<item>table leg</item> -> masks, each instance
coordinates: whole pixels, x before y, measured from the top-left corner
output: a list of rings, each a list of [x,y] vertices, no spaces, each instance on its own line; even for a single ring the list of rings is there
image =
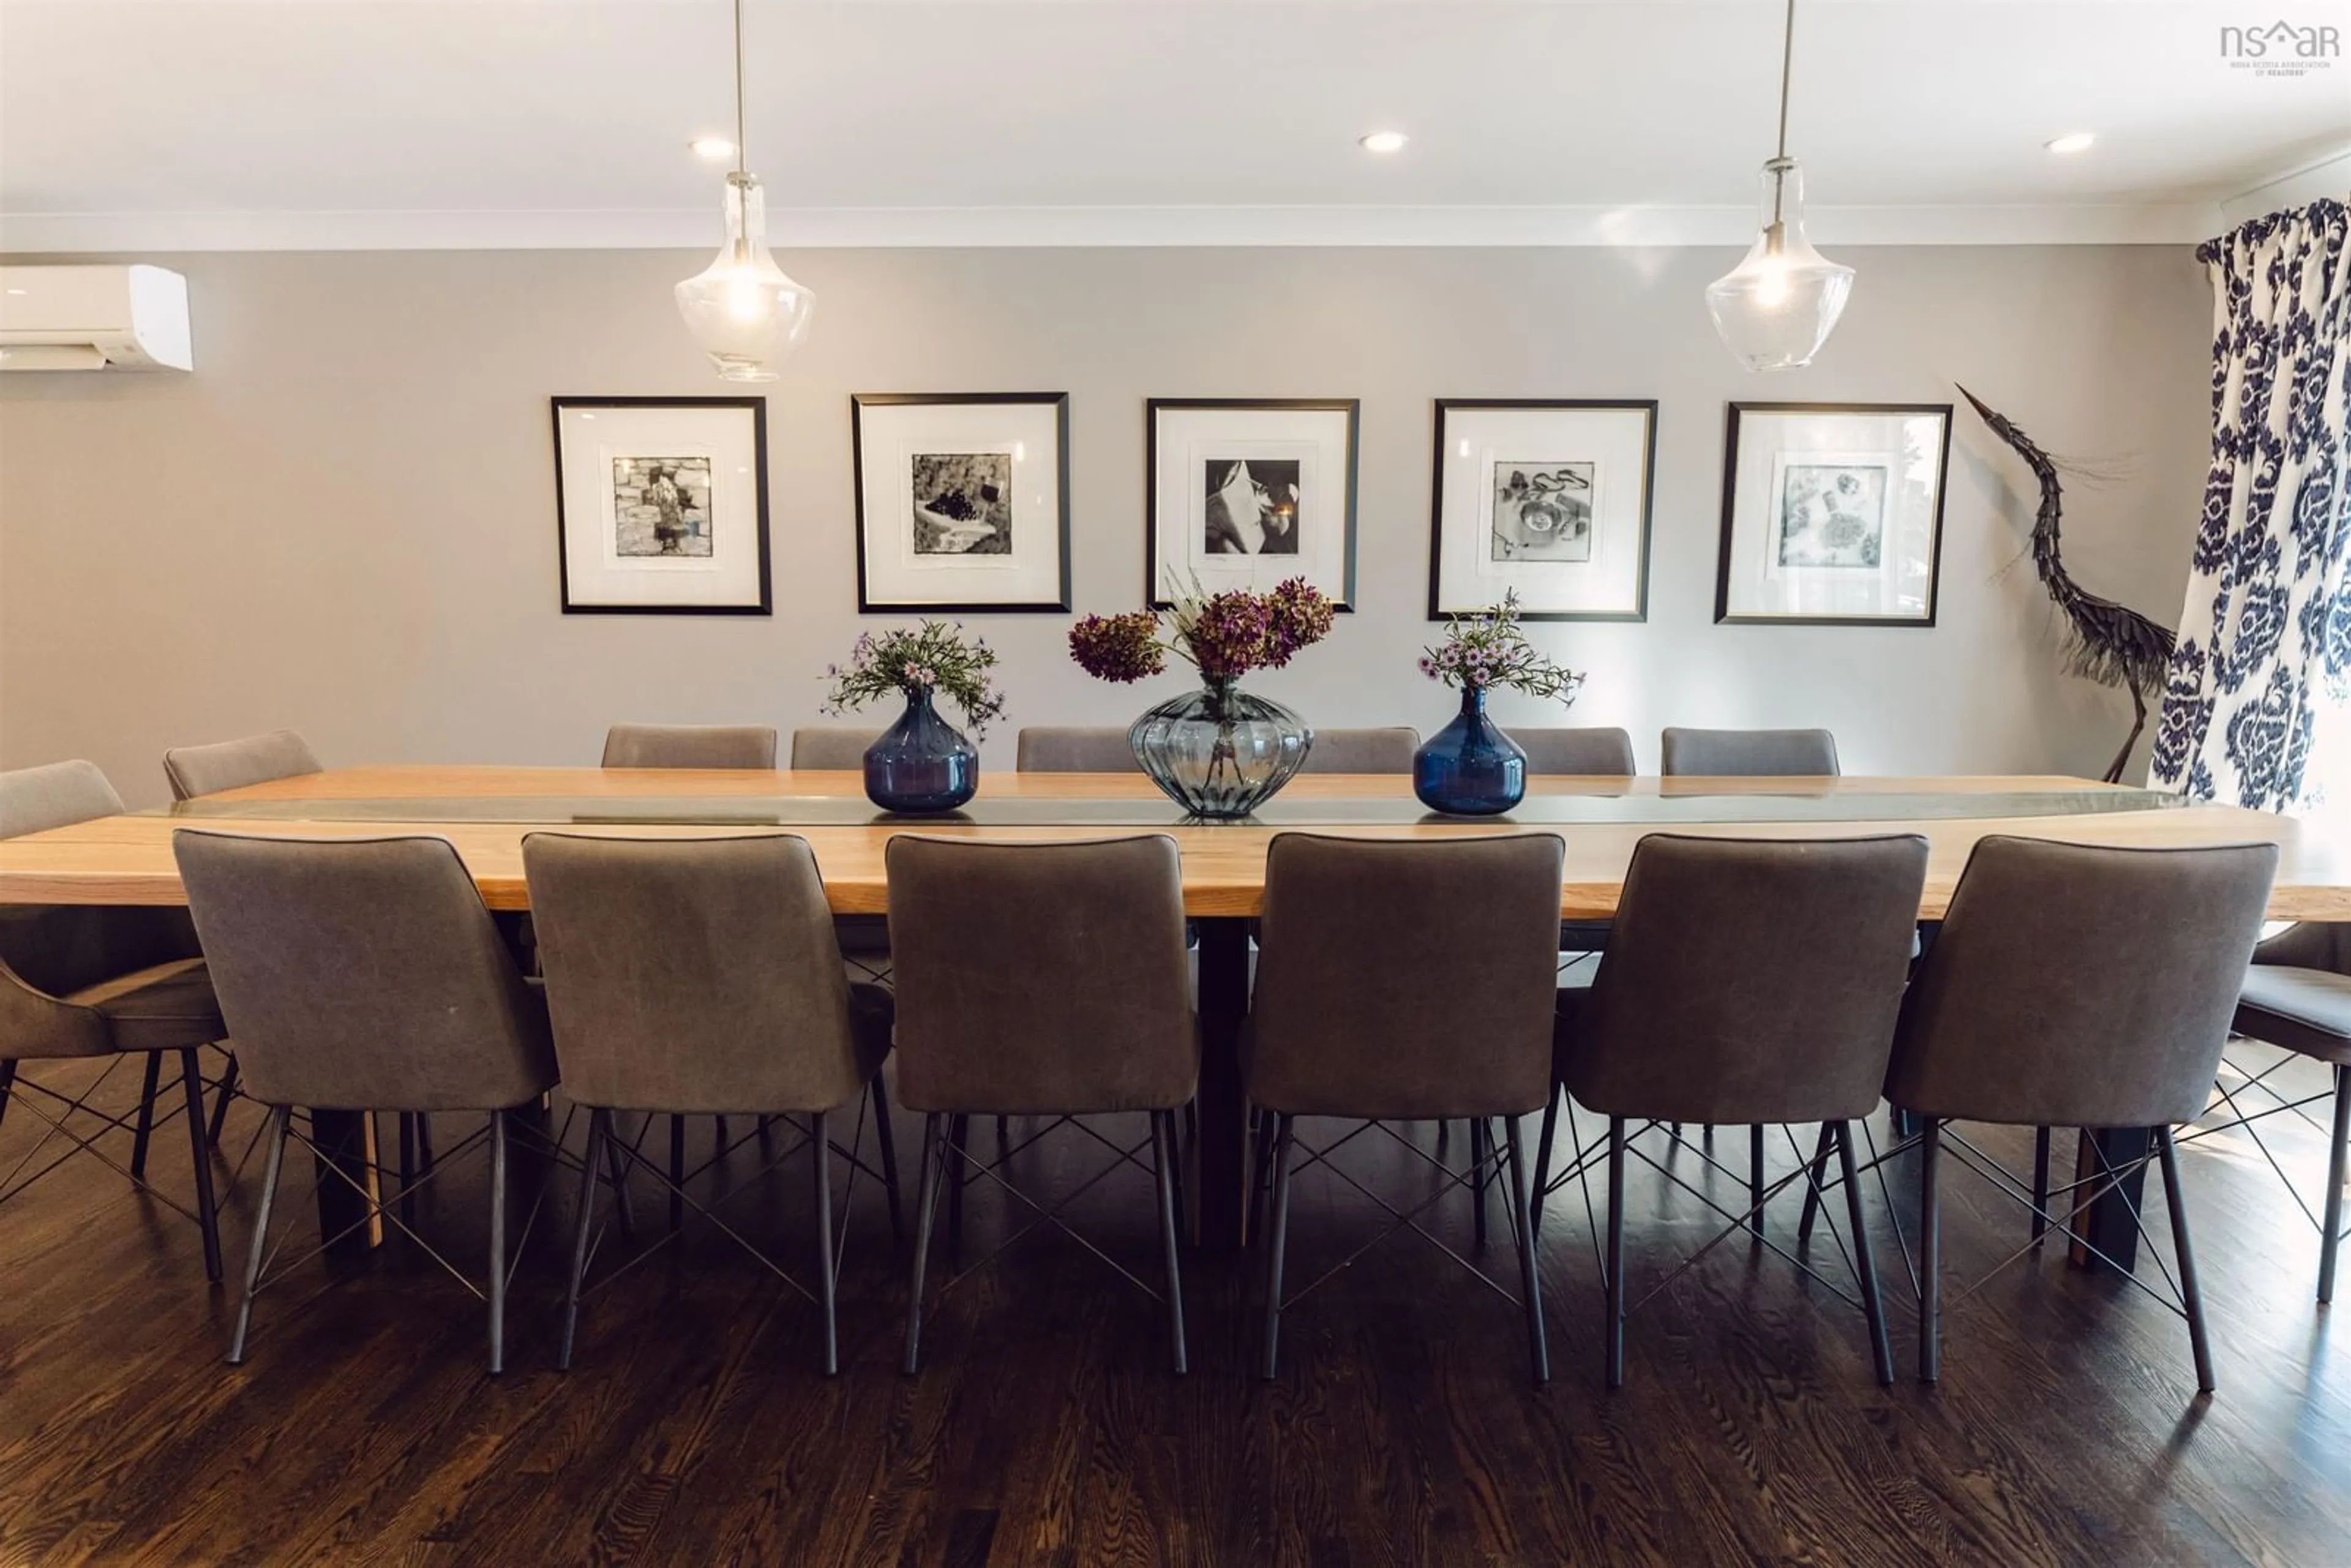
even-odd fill
[[[321,1237],[333,1236],[348,1228],[354,1228],[329,1249],[329,1257],[350,1258],[364,1255],[371,1244],[371,1227],[358,1223],[370,1213],[370,1207],[360,1191],[321,1165],[316,1176],[316,1193]],[[315,1110],[309,1113],[312,1137],[323,1161],[329,1162],[364,1186],[371,1181],[367,1145],[371,1118],[361,1112]]]
[[[2151,1133],[2144,1128],[2082,1130],[2077,1152],[2076,1180],[2089,1181],[2097,1197],[2075,1208],[2073,1218],[2077,1236],[2069,1248],[2069,1261],[2081,1268],[2103,1268],[2107,1265],[2088,1249],[2093,1246],[2126,1271],[2134,1269],[2139,1239],[2137,1218],[2142,1212],[2145,1165],[2153,1146]],[[2134,1166],[2127,1176],[2107,1187],[2103,1173],[2128,1166]]]
[[[1239,1032],[1248,1007],[1249,920],[1239,917],[1204,917],[1195,922],[1199,942],[1198,1015],[1202,1052],[1197,1094],[1197,1193],[1191,1207],[1199,1247],[1208,1251],[1231,1251],[1240,1247],[1249,1193],[1245,1116],[1238,1057]]]

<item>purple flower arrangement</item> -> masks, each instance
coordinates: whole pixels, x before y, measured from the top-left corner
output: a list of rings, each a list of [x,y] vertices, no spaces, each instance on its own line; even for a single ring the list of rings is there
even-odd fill
[[[1452,616],[1445,637],[1437,646],[1425,649],[1417,663],[1423,674],[1459,690],[1509,689],[1572,705],[1585,677],[1549,659],[1530,643],[1519,622],[1519,604],[1513,591],[1500,603],[1471,617]]]
[[[826,672],[832,684],[822,708],[828,715],[845,716],[878,697],[897,692],[911,702],[933,694],[959,707],[975,737],[984,735],[987,726],[1004,713],[1006,703],[991,674],[998,657],[983,638],[966,638],[959,624],[925,620],[919,628],[862,633],[853,646],[848,665],[829,664]]]
[[[1163,672],[1169,652],[1194,664],[1206,682],[1228,682],[1259,668],[1283,668],[1301,652],[1329,634],[1334,623],[1335,609],[1322,593],[1301,578],[1292,578],[1262,593],[1236,589],[1206,595],[1197,587],[1175,594],[1168,636],[1162,638],[1159,614],[1146,610],[1113,615],[1087,614],[1074,625],[1069,638],[1072,660],[1095,678],[1126,685]]]

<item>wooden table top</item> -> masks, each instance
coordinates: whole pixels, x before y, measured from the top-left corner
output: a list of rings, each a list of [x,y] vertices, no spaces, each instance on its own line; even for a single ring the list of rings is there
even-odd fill
[[[899,831],[1019,842],[1167,831],[1182,850],[1187,910],[1196,915],[1251,915],[1259,911],[1267,842],[1289,824],[1141,825],[1157,794],[1141,775],[987,773],[971,821],[845,821],[862,790],[856,773],[410,766],[342,768],[229,791],[190,805],[203,814],[130,813],[0,841],[0,903],[164,904],[184,902],[169,840],[183,826],[292,837],[362,838],[421,832],[455,845],[493,909],[528,908],[519,843],[531,831],[557,831],[627,837],[698,837],[763,831],[798,832],[811,844],[838,913],[885,911],[884,845]],[[1994,832],[2105,845],[2174,846],[2274,840],[2284,851],[2269,911],[2274,919],[2351,919],[2351,831],[2218,805],[2155,805],[2150,797],[2085,780],[2050,777],[1772,779],[1539,779],[1521,814],[1552,821],[1418,819],[1410,808],[1410,780],[1396,776],[1308,775],[1293,781],[1275,802],[1301,818],[1297,830],[1403,839],[1533,831],[1557,832],[1567,844],[1563,917],[1612,915],[1635,844],[1653,831],[1772,839],[1917,831],[1932,844],[1921,917],[1939,917],[1974,841]],[[772,821],[575,822],[546,812],[549,800],[594,804],[701,800],[734,814],[756,803]],[[1129,801],[1130,823],[1048,822],[1052,800],[1095,808]],[[827,805],[832,820],[793,824],[793,806]],[[1019,824],[984,821],[988,806],[1020,814]],[[531,803],[497,821],[500,801]],[[1964,796],[1984,797],[1983,814],[1970,814]],[[1373,821],[1349,821],[1349,801]]]

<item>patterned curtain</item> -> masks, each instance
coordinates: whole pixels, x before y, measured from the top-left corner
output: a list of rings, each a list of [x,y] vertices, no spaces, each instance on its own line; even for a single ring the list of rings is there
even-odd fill
[[[2250,222],[2198,251],[2215,284],[2214,452],[2152,767],[2152,779],[2194,797],[2268,810],[2306,810],[2351,801],[2351,440],[2346,440],[2346,387],[2351,385],[2351,265],[2345,204],[2326,200]]]

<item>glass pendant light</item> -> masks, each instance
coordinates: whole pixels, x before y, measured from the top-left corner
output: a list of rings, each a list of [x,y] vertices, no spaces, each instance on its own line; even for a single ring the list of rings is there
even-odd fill
[[[675,286],[675,298],[685,324],[725,381],[755,382],[776,380],[775,364],[789,355],[806,337],[814,307],[814,293],[783,273],[767,245],[764,198],[758,180],[747,172],[744,120],[744,69],[742,42],[742,0],[734,0],[737,167],[727,175],[725,212],[726,239],[709,267]]]
[[[1830,261],[1813,248],[1803,233],[1802,172],[1786,151],[1794,0],[1787,0],[1778,153],[1763,166],[1760,235],[1739,267],[1707,287],[1707,303],[1719,336],[1740,361],[1751,370],[1765,371],[1806,365],[1834,330],[1850,293],[1855,269]]]

